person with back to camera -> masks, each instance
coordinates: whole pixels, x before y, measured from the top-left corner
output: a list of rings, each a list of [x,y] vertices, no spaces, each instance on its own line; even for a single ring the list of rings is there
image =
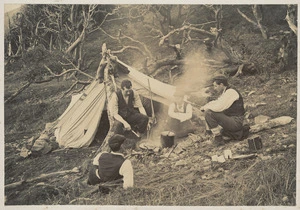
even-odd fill
[[[206,122],[208,127],[214,136],[214,144],[217,146],[224,145],[224,140],[222,134],[236,140],[241,140],[247,136],[249,131],[249,127],[244,127],[243,125],[245,109],[242,95],[235,89],[229,86],[227,78],[222,75],[220,75],[213,78],[213,84],[214,88],[217,92],[221,94],[217,99],[209,102],[205,105],[199,109],[204,112]]]
[[[124,158],[124,155],[120,151],[121,146],[126,138],[122,135],[117,134],[108,139],[108,144],[112,152],[101,152],[94,158],[93,163],[93,168],[90,170],[88,179],[87,184],[92,185],[96,185],[101,183],[108,182],[116,180],[123,179],[123,188],[125,189],[133,187],[134,183],[133,176],[133,168],[130,160]]]

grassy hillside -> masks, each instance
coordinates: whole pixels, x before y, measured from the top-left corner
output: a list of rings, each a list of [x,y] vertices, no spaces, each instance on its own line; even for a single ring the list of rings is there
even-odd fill
[[[90,205],[185,206],[296,206],[297,101],[297,65],[293,65],[282,73],[279,66],[274,62],[279,45],[279,39],[288,28],[280,21],[284,14],[279,10],[276,17],[271,12],[267,14],[271,28],[272,39],[264,40],[259,32],[245,22],[239,25],[233,17],[224,17],[227,22],[224,37],[236,50],[244,46],[245,57],[254,59],[260,71],[253,75],[243,75],[229,79],[230,84],[237,88],[244,97],[248,123],[254,126],[254,118],[260,115],[265,115],[271,118],[289,116],[293,118],[292,123],[256,133],[262,138],[263,148],[255,153],[256,157],[238,160],[231,159],[223,163],[211,161],[211,156],[222,154],[225,149],[230,149],[234,155],[250,154],[247,140],[237,142],[231,141],[218,148],[212,145],[209,137],[205,136],[203,123],[195,119],[197,139],[182,139],[187,145],[181,153],[172,152],[169,157],[164,157],[169,150],[154,152],[150,150],[140,150],[140,155],[133,155],[129,149],[125,151],[133,164],[135,175],[135,188],[124,191],[120,186],[110,187],[108,193],[97,191],[97,187],[86,186],[88,162],[93,158],[100,145],[97,141],[87,148],[58,150],[42,156],[23,158],[19,155],[22,147],[26,145],[32,136],[38,136],[43,130],[46,124],[55,120],[62,114],[70,101],[70,96],[62,97],[62,93],[70,87],[72,80],[63,81],[55,80],[45,84],[33,84],[4,107],[5,117],[5,185],[23,180],[27,180],[48,173],[79,168],[79,172],[23,184],[15,188],[5,190],[6,205]],[[187,44],[183,50],[190,60],[184,67],[183,74],[174,81],[176,86],[182,85],[194,90],[199,90],[205,77],[204,73],[213,69],[208,63],[212,58],[223,64],[225,55],[218,50],[207,52],[203,43],[196,40]],[[92,62],[87,72],[94,76],[100,60],[100,50],[103,43],[107,43],[109,49],[118,50],[118,44],[101,33],[96,32],[88,36],[84,44],[84,52],[87,60]],[[27,72],[20,71],[21,66],[14,62],[9,70],[5,68],[5,97],[9,96],[26,83]],[[117,56],[129,65],[139,68],[142,63],[143,56],[133,50]],[[170,50],[159,46],[156,41],[145,39],[154,55],[159,57],[173,54]],[[139,32],[139,38],[144,37],[147,31],[141,30],[141,22],[126,27]],[[203,104],[196,92],[193,101],[199,106]],[[112,25],[108,30],[115,31],[122,26]],[[164,82],[166,74],[155,77]],[[237,31],[241,31],[240,36],[236,37]],[[155,136],[156,140],[159,141],[159,136]]]

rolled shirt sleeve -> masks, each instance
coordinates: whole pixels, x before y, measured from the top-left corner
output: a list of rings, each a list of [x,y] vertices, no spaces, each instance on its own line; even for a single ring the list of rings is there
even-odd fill
[[[126,159],[123,163],[119,171],[119,174],[123,176],[123,188],[126,189],[130,187],[133,187],[134,183],[133,176],[133,168],[130,160]]]
[[[239,98],[239,94],[233,89],[228,89],[216,100],[210,102],[205,105],[204,108],[206,110],[210,109],[211,110],[215,112],[221,112],[227,109]]]
[[[133,104],[135,108],[138,108],[143,107],[139,94],[135,91],[133,89],[134,97],[134,104]]]

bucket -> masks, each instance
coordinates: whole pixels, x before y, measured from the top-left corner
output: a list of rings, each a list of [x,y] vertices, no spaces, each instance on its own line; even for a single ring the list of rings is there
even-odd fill
[[[169,131],[163,131],[161,134],[161,142],[162,148],[171,147],[174,145],[174,141],[175,135],[173,132]]]

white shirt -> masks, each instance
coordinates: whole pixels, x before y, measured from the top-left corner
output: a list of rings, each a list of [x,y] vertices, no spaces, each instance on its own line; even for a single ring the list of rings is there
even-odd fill
[[[227,89],[226,91],[225,89],[221,96],[217,99],[210,102],[203,106],[204,110],[208,110],[209,109],[215,112],[221,112],[229,108],[235,101],[239,99],[239,95],[236,90],[232,89]]]
[[[130,187],[133,187],[134,182],[133,177],[133,168],[130,160],[126,159],[121,166],[119,170],[119,174],[123,176],[123,188],[126,189]],[[99,153],[94,159],[93,161],[93,165],[99,166],[99,162],[98,161],[100,157],[103,153]],[[112,152],[110,153],[117,155],[121,155],[123,158],[124,156],[124,155],[120,153]],[[100,175],[99,177],[98,168],[96,171],[96,175],[101,179]]]
[[[177,109],[181,112],[175,112],[176,105],[177,104],[173,103],[169,105],[168,114],[171,118],[174,118],[180,120],[180,122],[183,122],[192,118],[192,106],[189,104],[187,104],[186,108],[186,112],[183,112],[184,110],[183,104],[181,107],[177,105]]]

